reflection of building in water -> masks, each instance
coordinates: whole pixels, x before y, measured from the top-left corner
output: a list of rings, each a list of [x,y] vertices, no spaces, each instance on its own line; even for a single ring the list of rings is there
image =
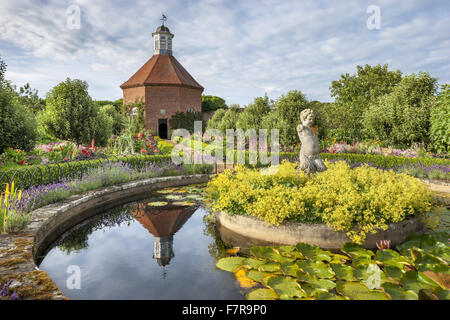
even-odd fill
[[[196,206],[186,207],[173,206],[169,205],[162,207],[155,207],[149,206],[145,203],[140,203],[134,207],[133,216],[155,237],[153,258],[157,261],[158,265],[163,266],[167,265],[174,256],[173,247],[173,236],[186,222],[196,210]]]

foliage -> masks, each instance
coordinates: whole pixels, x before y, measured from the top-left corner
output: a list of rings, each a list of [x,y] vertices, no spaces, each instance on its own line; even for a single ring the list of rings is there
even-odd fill
[[[53,136],[60,139],[73,141],[79,144],[87,144],[94,138],[100,145],[105,144],[112,130],[112,119],[103,112],[99,112],[99,108],[92,100],[88,93],[88,86],[87,82],[75,79],[66,78],[66,81],[60,83],[50,90],[47,95],[47,102],[45,111],[42,115],[42,122],[45,129]]]
[[[446,84],[442,86],[442,90],[438,98],[437,104],[435,106],[431,111],[431,119],[430,136],[432,144],[432,149],[437,152],[442,153],[450,153],[450,127],[449,123],[450,115],[450,85]]]
[[[252,215],[270,224],[278,225],[286,220],[310,223],[324,223],[339,231],[344,231],[354,242],[363,243],[367,234],[387,229],[389,223],[398,222],[412,216],[416,216],[429,210],[432,197],[431,191],[417,179],[404,174],[397,174],[392,171],[384,171],[366,166],[351,169],[345,162],[326,163],[328,170],[308,177],[303,171],[296,173],[297,164],[284,161],[278,168],[274,168],[272,174],[262,174],[258,170],[237,166],[233,171],[227,170],[213,178],[208,184],[205,197],[214,210],[223,211],[231,215]]]
[[[133,128],[134,126],[132,133],[136,134],[140,131],[145,128],[145,118],[144,120],[145,104],[141,97],[141,99],[136,98],[134,103],[124,104],[122,106],[122,115],[130,121],[129,119],[132,118],[134,123]],[[137,111],[137,116],[131,116],[131,112],[135,107]]]
[[[299,243],[295,246],[289,245],[255,247],[251,248],[249,257],[224,257],[217,262],[216,266],[224,271],[233,272],[243,289],[248,290],[247,299],[270,300],[280,299],[349,300],[415,300],[427,297],[438,300],[449,300],[449,290],[448,292],[450,269],[448,265],[449,259],[448,233],[430,233],[422,235],[410,235],[404,243],[395,249],[399,250],[381,249],[374,253],[353,243],[345,243],[340,252],[334,253],[309,244]],[[272,271],[266,270],[270,265]]]
[[[19,204],[22,198],[22,191],[15,188],[14,180],[11,185],[7,184],[6,185],[4,193],[0,194],[0,233],[5,232],[15,232],[23,228],[30,220],[29,216],[23,214],[19,208]]]
[[[208,112],[215,111],[219,109],[227,109],[228,107],[225,102],[225,100],[221,98],[216,96],[206,95],[202,95],[201,100],[202,100],[201,104],[201,108],[202,112]]]
[[[20,97],[15,91],[15,87],[7,80],[3,77],[6,71],[6,64],[0,59],[0,154],[6,149],[10,147],[27,151],[32,149],[37,138],[36,123],[34,116],[30,110],[20,103]]]
[[[242,129],[245,131],[252,129],[257,131],[262,128],[262,121],[264,117],[271,111],[272,106],[267,95],[263,97],[255,97],[254,102],[245,107],[239,115],[238,122],[237,120],[236,128]]]
[[[300,116],[301,111],[308,108],[309,104],[306,98],[302,92],[297,90],[291,90],[286,95],[282,95],[275,101],[275,110],[267,115],[268,118],[262,120],[262,126],[266,129],[276,129],[280,130],[279,136],[280,138],[280,142],[284,145],[292,145],[298,143],[298,135],[296,129],[297,125],[301,123]]]
[[[389,93],[370,103],[368,107],[364,112],[364,131],[369,138],[374,138],[385,144],[404,147],[409,146],[416,142],[429,142],[430,119],[431,111],[435,103],[436,79],[430,77],[429,73],[421,73],[418,75],[413,74],[404,77],[396,87]]]
[[[100,112],[102,112],[108,116],[113,120],[112,123],[112,134],[116,135],[120,135],[121,132],[123,127],[124,119],[124,118],[121,113],[117,110],[115,106],[111,104],[107,104],[100,107]]]
[[[217,109],[219,110],[215,111],[211,119],[208,120],[207,125],[207,129],[218,129],[220,125],[223,118],[227,111],[226,109]]]
[[[396,85],[400,82],[402,75],[400,71],[388,71],[388,65],[378,65],[374,66],[366,65],[364,67],[358,65],[356,73],[351,75],[347,73],[342,75],[339,80],[333,81],[330,88],[332,97],[335,97],[335,103],[327,106],[327,119],[330,129],[341,130],[340,134],[349,137],[362,139],[363,120],[362,115],[369,105],[380,97],[391,92]],[[334,138],[342,139],[343,137],[334,136]]]
[[[169,122],[171,129],[184,129],[188,130],[191,134],[194,132],[194,122],[197,121],[202,121],[202,113],[200,112],[191,112],[189,111],[185,113],[181,112],[176,112],[169,120]],[[202,128],[204,127],[203,125]]]
[[[19,297],[16,291],[11,292],[11,289],[9,288],[13,281],[11,278],[2,288],[2,284],[0,282],[1,294],[1,300],[17,300]]]
[[[46,105],[45,99],[43,99],[39,98],[37,89],[32,89],[29,83],[26,83],[24,86],[19,88],[19,103],[24,106],[29,110],[33,112],[33,114],[36,114],[44,109],[45,109],[45,103]]]
[[[235,130],[237,128],[236,125],[240,115],[241,109],[238,105],[232,105],[225,111],[224,109],[220,109],[216,111],[212,119],[208,123],[208,129],[217,129],[225,135],[227,129],[231,129]]]

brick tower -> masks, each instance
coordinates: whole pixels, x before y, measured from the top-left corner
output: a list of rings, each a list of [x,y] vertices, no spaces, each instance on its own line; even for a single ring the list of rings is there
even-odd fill
[[[145,104],[144,118],[145,120],[145,127],[155,131],[161,138],[165,139],[169,137],[170,129],[169,119],[177,112],[201,112],[201,95],[204,89],[183,67],[172,54],[172,40],[174,36],[163,23],[153,34],[154,48],[153,56],[127,81],[120,86],[123,91],[123,100],[124,104],[134,103],[135,101],[142,100]]]

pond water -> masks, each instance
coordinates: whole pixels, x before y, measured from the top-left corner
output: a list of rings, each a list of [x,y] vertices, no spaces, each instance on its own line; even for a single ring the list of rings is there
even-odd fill
[[[40,269],[46,272],[67,298],[74,299],[141,299],[200,300],[204,299],[231,300],[245,299],[246,290],[240,287],[233,273],[220,270],[215,266],[218,259],[231,254],[227,249],[240,246],[239,254],[246,254],[252,246],[273,244],[243,237],[220,226],[216,227],[202,201],[201,193],[203,185],[184,187],[163,189],[149,195],[147,199],[121,206],[90,218],[67,231],[50,247],[42,261],[38,261]],[[431,217],[440,220],[438,231],[450,229],[450,211],[448,206],[434,209]]]
[[[214,299],[245,299],[245,294],[236,282],[233,274],[216,268],[216,260],[223,255],[225,246],[217,236],[215,225],[206,218],[208,213],[199,203],[199,196],[192,187],[187,189],[176,188],[167,190],[168,194],[153,194],[147,199],[119,207],[91,218],[64,233],[49,250],[38,267],[46,272],[67,298],[74,299]],[[79,269],[79,282],[74,277]],[[80,289],[75,288],[80,283]]]

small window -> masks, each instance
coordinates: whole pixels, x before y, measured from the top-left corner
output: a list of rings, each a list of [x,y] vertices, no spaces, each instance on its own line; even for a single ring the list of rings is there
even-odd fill
[[[187,112],[194,112],[194,109],[193,108],[189,108],[188,107]]]
[[[169,36],[168,38],[168,47],[167,45],[168,49],[168,50],[172,50],[172,40]]]
[[[161,36],[160,42],[161,44],[161,49],[166,49],[166,38],[165,36]]]

